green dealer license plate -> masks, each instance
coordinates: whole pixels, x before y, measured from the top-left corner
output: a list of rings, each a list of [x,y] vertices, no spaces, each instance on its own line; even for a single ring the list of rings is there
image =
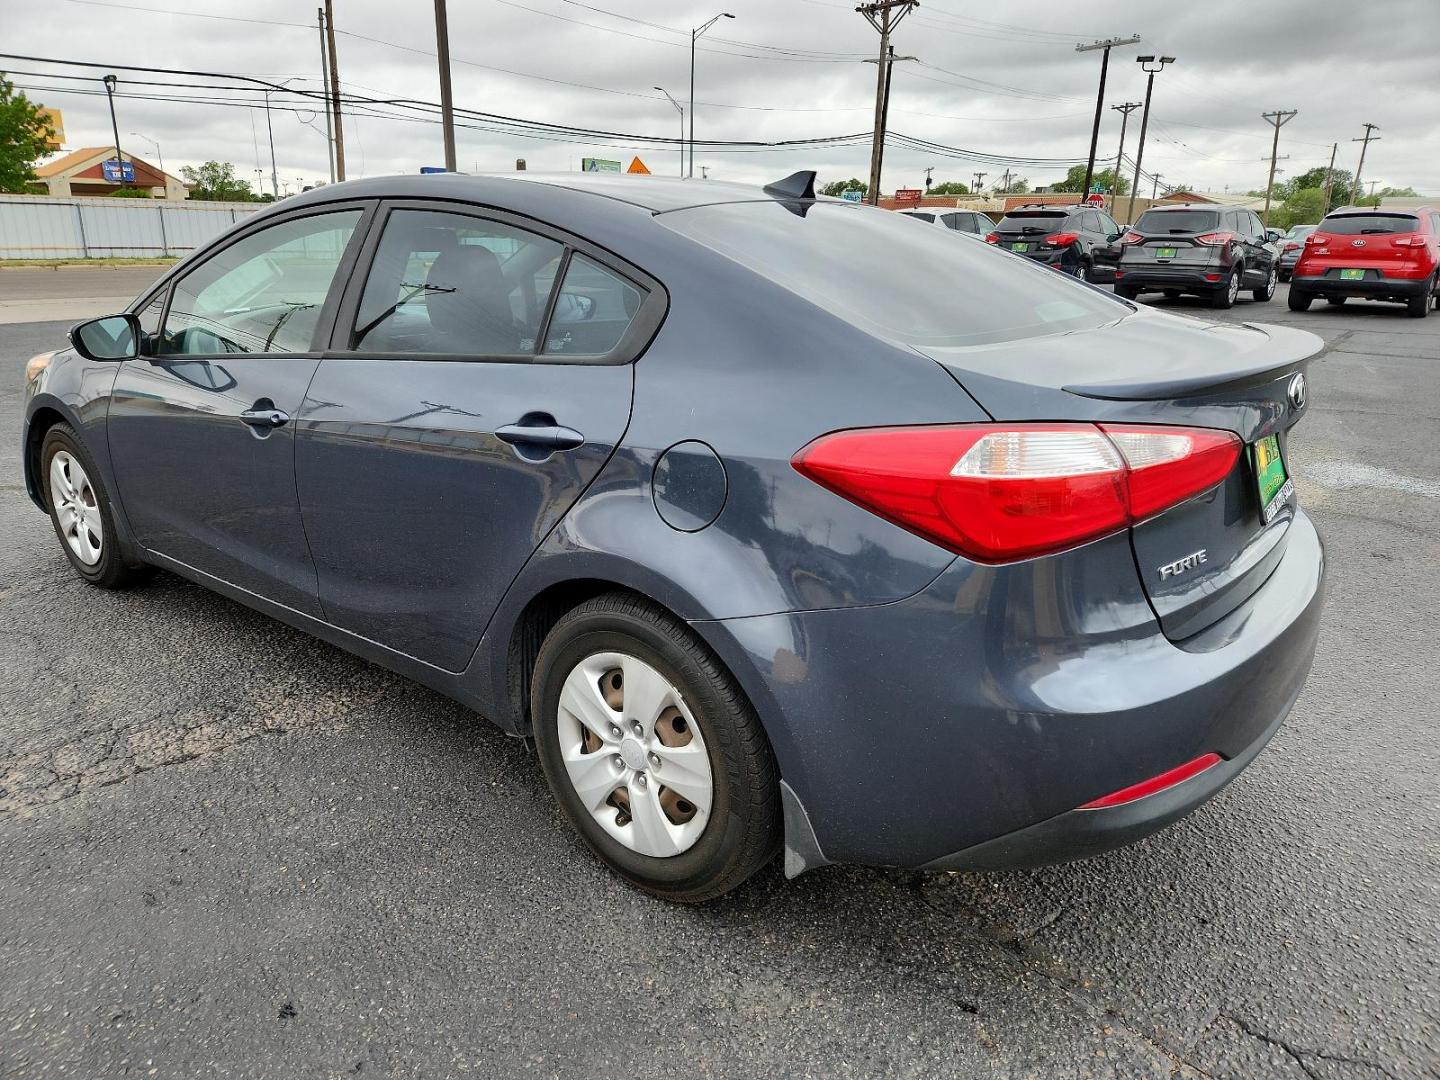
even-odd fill
[[[1029,246],[1028,242],[1015,242],[1010,245],[1011,250],[1017,252],[1024,252],[1028,250]]]
[[[1279,446],[1278,437],[1272,434],[1253,445],[1253,452],[1263,523],[1268,525],[1283,506],[1287,504],[1294,492],[1293,481],[1288,477]]]
[[[1362,269],[1342,269],[1339,277],[1343,280],[1363,280],[1366,272]]]
[[[1176,257],[1177,253],[1177,249],[1173,247],[1163,247],[1156,249],[1156,257],[1162,259],[1168,259]]]

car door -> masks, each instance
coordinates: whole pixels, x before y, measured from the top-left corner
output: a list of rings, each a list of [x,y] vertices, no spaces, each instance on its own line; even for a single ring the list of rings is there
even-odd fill
[[[1265,229],[1258,216],[1251,210],[1238,210],[1237,214],[1239,231],[1245,246],[1245,284],[1263,286],[1268,279],[1275,257],[1274,251],[1265,234]]]
[[[319,361],[319,344],[327,340],[345,274],[355,255],[368,208],[365,204],[327,205],[264,222],[234,235],[169,286],[160,331],[146,340],[146,355],[120,367],[109,402],[107,435],[122,506],[135,536],[146,548],[215,578],[307,614],[319,614],[315,572],[301,524],[295,481],[294,420]]]
[[[653,335],[665,308],[665,292],[642,272],[571,237],[501,213],[417,201],[389,205],[361,255],[368,272],[357,276],[342,305],[332,349],[320,364],[298,418],[297,478],[305,528],[317,567],[321,600],[330,622],[382,645],[451,672],[464,669],[501,597],[530,555],[609,458],[628,423],[632,396],[632,361]]]
[[[1093,253],[1097,281],[1112,281],[1119,264],[1121,249],[1119,242],[1122,231],[1107,211],[1097,209],[1091,212],[1097,232]]]

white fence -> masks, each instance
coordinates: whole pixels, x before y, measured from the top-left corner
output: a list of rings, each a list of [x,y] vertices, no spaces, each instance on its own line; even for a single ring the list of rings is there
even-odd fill
[[[39,259],[180,256],[194,249],[241,219],[263,208],[265,204],[150,200],[146,199],[27,196],[0,196],[0,259]]]

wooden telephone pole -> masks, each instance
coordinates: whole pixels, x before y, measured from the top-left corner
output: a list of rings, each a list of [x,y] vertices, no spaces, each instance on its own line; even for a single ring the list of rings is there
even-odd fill
[[[880,34],[876,98],[871,163],[867,201],[872,205],[878,204],[885,133],[887,92],[893,53],[890,44],[890,35],[907,14],[919,5],[919,0],[875,0],[856,8]]]
[[[328,53],[330,90],[332,95],[330,102],[333,123],[335,146],[336,177],[338,181],[346,180],[341,104],[341,97],[336,50],[335,32],[333,22],[333,0],[325,0],[325,20],[328,45]]]
[[[1262,221],[1268,228],[1273,187],[1278,157],[1278,141],[1281,128],[1298,114],[1296,110],[1265,113],[1261,116],[1274,127],[1274,134],[1272,144],[1272,153],[1270,159],[1270,168],[1266,191],[1266,198]]]
[[[1356,172],[1352,201],[1358,203],[1363,194],[1363,188],[1361,184],[1361,179],[1366,153],[1370,141],[1377,141],[1382,137],[1373,135],[1373,131],[1378,130],[1378,125],[1367,123],[1363,125],[1366,131],[1365,137],[1358,139],[1352,139],[1351,142],[1362,142],[1362,148]]]

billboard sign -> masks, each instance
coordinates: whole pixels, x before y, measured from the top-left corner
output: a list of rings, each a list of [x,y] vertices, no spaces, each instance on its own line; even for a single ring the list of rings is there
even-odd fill
[[[421,166],[418,172],[423,175],[440,174],[446,173],[448,170],[443,167],[427,166]]]
[[[581,170],[587,172],[609,172],[618,173],[622,171],[622,165],[621,161],[586,157],[581,160]]]
[[[921,189],[897,189],[894,196],[897,205],[918,206],[921,200],[922,194]]]
[[[135,179],[135,172],[133,163],[128,161],[122,163],[116,159],[108,159],[102,163],[102,174],[105,181],[116,182],[133,183]]]
[[[857,203],[863,201],[863,193],[858,189],[847,189],[841,192],[841,198],[848,201]]]
[[[65,138],[62,111],[56,108],[41,107],[40,112],[45,123],[49,125],[53,132],[46,144],[46,149],[50,151],[60,150]]]

